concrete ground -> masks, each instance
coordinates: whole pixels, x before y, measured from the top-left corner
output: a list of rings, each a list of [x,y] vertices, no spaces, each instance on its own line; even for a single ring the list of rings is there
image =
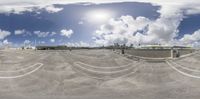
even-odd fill
[[[2,51],[0,53],[0,99],[199,99],[200,95],[200,54],[199,52],[183,58],[158,62],[154,61],[137,61],[133,59],[129,59],[115,53],[110,50],[82,50],[62,51],[54,51],[14,50]]]

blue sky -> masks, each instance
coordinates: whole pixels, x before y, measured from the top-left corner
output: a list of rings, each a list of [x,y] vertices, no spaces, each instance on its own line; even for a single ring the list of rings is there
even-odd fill
[[[10,3],[5,3],[5,6],[11,7],[12,10],[6,9],[0,10],[0,44],[1,46],[10,44],[12,46],[19,47],[25,44],[35,45],[74,45],[81,46],[106,45],[110,45],[114,43],[127,44],[133,44],[137,45],[138,43],[145,44],[152,44],[175,45],[179,45],[198,46],[199,45],[200,38],[193,38],[196,36],[200,35],[199,28],[200,30],[200,14],[198,9],[190,12],[186,9],[184,10],[180,10],[186,6],[181,4],[185,2],[180,2],[181,5],[172,9],[167,6],[174,6],[173,4],[169,5],[165,5],[160,2],[156,4],[151,2],[138,2],[136,1],[132,2],[109,2],[100,3],[96,4],[95,2],[89,3],[75,3],[71,4],[65,3],[61,4],[59,3],[55,3],[43,6],[29,7],[21,7],[24,9],[18,9],[20,8],[12,5],[6,5]],[[24,2],[17,3],[25,5]],[[176,10],[171,12],[170,10]]]

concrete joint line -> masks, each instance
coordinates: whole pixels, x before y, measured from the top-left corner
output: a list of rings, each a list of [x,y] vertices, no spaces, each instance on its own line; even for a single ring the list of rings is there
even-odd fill
[[[26,76],[35,72],[43,66],[43,64],[41,63],[36,63],[36,64],[29,66],[29,67],[14,71],[0,71],[0,73],[10,73],[14,72],[15,73],[25,71],[29,69],[30,69],[32,70],[28,71],[23,74],[16,75],[10,76],[0,76],[0,79],[9,79],[18,78]],[[33,68],[34,66],[35,68]],[[32,67],[33,69],[31,69]]]
[[[200,76],[197,76],[186,73],[180,70],[175,67],[168,61],[165,62],[172,68],[181,74],[185,76],[193,78],[200,79]]]

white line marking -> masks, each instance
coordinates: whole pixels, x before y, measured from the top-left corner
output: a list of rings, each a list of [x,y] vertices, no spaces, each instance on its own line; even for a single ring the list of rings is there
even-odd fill
[[[200,54],[198,53],[194,55],[200,56]]]
[[[134,62],[131,63],[126,65],[116,66],[102,67],[90,65],[79,61],[80,62],[75,62],[75,64],[82,64],[92,68],[102,69],[100,68],[112,69],[116,68],[129,67],[131,64],[132,66]]]
[[[192,69],[181,65],[177,63],[170,61],[172,63],[176,65],[177,65],[177,66],[189,71],[196,72],[200,72],[199,70]]]
[[[87,71],[99,74],[114,74],[124,72],[129,70],[133,68],[135,68],[135,66],[133,67],[131,66],[122,70],[114,71],[107,72],[103,71],[105,72],[101,71],[102,72],[99,71],[91,70],[84,67],[78,64],[75,64],[79,66],[78,67],[83,69]],[[137,63],[136,66],[138,65]]]
[[[87,74],[88,73],[80,72],[82,74],[86,76],[94,79],[100,79],[101,80],[109,79],[109,80],[116,79],[116,78],[122,78],[122,77],[125,77],[132,74],[134,74],[135,72],[137,72],[138,68],[139,68],[139,64],[141,64],[141,62],[136,65],[135,67],[130,67],[130,68],[135,68],[133,72],[128,73],[118,77],[110,78],[105,76],[105,77],[94,77],[94,76],[91,76]],[[110,75],[112,73],[114,74],[114,73],[119,73],[130,69],[120,70],[120,71],[110,72]],[[81,66],[81,68],[86,69],[87,71],[91,71],[91,70],[88,70],[88,69],[84,68]],[[109,73],[109,72],[98,72],[102,74],[102,73],[105,73],[106,74],[106,73]],[[75,68],[75,70],[77,70],[77,71],[82,71]],[[72,69],[74,68],[72,67]],[[98,73],[95,71],[96,73]],[[80,68],[80,67],[79,68]],[[93,71],[92,71],[93,72]]]
[[[134,71],[124,75],[117,77],[113,78],[103,77],[97,77],[91,76],[86,73],[80,72],[82,74],[85,76],[86,76],[93,79],[105,80],[106,79],[110,80],[120,78],[125,77],[129,75],[133,74],[137,72],[139,67],[137,67]],[[78,71],[80,71],[79,69]],[[77,70],[77,69],[76,68],[76,70]]]
[[[72,53],[68,53],[76,57],[80,57],[83,58],[84,56],[84,58],[97,59],[105,59],[105,56],[109,56],[107,55],[106,55],[100,58],[92,56],[82,55]]]
[[[119,56],[121,56],[122,59],[125,60],[130,61],[134,61],[132,59],[125,57],[123,57],[120,55],[116,54]],[[118,59],[119,59],[119,58],[118,57]],[[115,60],[116,60],[116,59],[115,58]]]
[[[34,67],[39,64],[40,65],[43,63],[37,63],[35,64],[34,64],[28,67],[17,70],[7,71],[0,71],[0,73],[3,72],[18,72],[26,70],[30,68]]]
[[[121,60],[125,60],[131,62],[129,61],[133,61],[134,60],[129,59],[126,57],[122,57],[118,58],[113,59],[116,61]],[[137,62],[139,61],[134,61],[136,62]],[[120,56],[119,54],[118,56]]]
[[[188,57],[192,57],[194,55],[198,55],[199,53],[199,51],[196,51],[188,54],[182,55],[178,58],[174,58],[170,60],[178,60],[183,59]]]
[[[167,64],[172,68],[183,75],[193,78],[195,78],[200,79],[200,76],[195,76],[181,71],[176,68],[177,67],[172,66],[171,62],[170,64],[169,61],[166,61]]]
[[[16,75],[16,76],[4,76],[2,77],[0,76],[0,79],[13,79],[13,78],[20,78],[21,77],[27,76],[27,75],[31,74],[39,69],[44,65],[42,63],[37,63],[37,65],[39,65],[39,66],[37,66],[38,67],[30,71],[31,71],[21,75]],[[36,66],[36,65],[30,66],[30,67]],[[27,68],[26,69],[23,69],[23,70],[27,70]],[[22,70],[22,69],[21,70]]]

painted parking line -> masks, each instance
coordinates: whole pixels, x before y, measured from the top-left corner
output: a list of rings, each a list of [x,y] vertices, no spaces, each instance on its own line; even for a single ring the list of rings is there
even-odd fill
[[[18,72],[30,69],[31,68],[36,66],[37,65],[42,65],[40,64],[44,65],[41,63],[38,63],[31,65],[25,68],[20,69],[16,70],[8,71],[0,71],[0,73],[5,72]]]
[[[130,66],[127,68],[121,70],[113,71],[98,71],[90,69],[87,68],[78,64],[75,64],[79,66],[78,67],[87,71],[93,72],[99,74],[114,74],[124,72],[129,70],[133,68],[135,68],[135,65],[134,67]]]
[[[122,78],[128,76],[132,74],[135,74],[138,70],[139,67],[137,67],[134,71],[121,76],[112,78],[108,77],[101,77],[103,78],[99,77],[91,76],[86,73],[82,72],[80,73],[83,75],[93,79],[106,80],[104,79],[111,80],[119,78]],[[81,71],[76,69],[75,71],[79,71],[79,72]]]
[[[85,73],[80,70],[76,68],[72,67],[73,70],[74,68],[76,72],[77,71],[84,75],[85,76],[89,77],[90,78],[104,80],[106,79],[111,80],[113,79],[125,77],[129,75],[133,74],[137,72],[139,67],[141,66],[139,65],[143,63],[141,61],[140,63],[138,62],[139,63],[134,65],[136,66],[131,66],[128,68],[122,70],[116,71],[106,72],[102,72],[90,70],[79,65],[79,68],[84,69],[84,70],[98,74],[105,74],[105,76],[104,77],[100,77],[90,76],[89,74]],[[109,77],[110,74],[115,74],[128,71],[129,70],[132,69],[134,70],[130,72],[127,72],[126,74],[116,77],[112,77],[114,78]],[[109,76],[106,76],[107,75]]]
[[[127,67],[131,67],[129,66],[134,64],[134,62],[132,62],[126,65],[116,66],[103,66],[105,67],[91,65],[78,61],[79,62],[74,62],[74,64],[81,64],[91,68],[95,68],[99,69],[103,68],[107,69],[120,68]]]
[[[175,67],[168,61],[165,62],[172,68],[183,75],[188,77],[200,79],[200,76],[197,76],[186,73],[180,70]]]
[[[35,64],[30,66],[26,68],[21,69],[14,71],[0,71],[2,73],[12,73],[12,72],[16,73],[28,70],[29,69],[35,67],[34,69],[25,73],[20,75],[6,76],[0,76],[0,79],[10,79],[23,77],[29,75],[33,73],[42,67],[44,65],[41,63],[37,63]]]
[[[96,59],[104,59],[104,57],[102,58],[92,57],[94,56],[81,55],[73,53],[69,53],[69,54],[74,56],[77,57],[85,58]]]
[[[194,72],[200,72],[200,70],[197,70],[186,67],[179,64],[175,62],[169,61],[179,67],[181,67],[183,69]]]

